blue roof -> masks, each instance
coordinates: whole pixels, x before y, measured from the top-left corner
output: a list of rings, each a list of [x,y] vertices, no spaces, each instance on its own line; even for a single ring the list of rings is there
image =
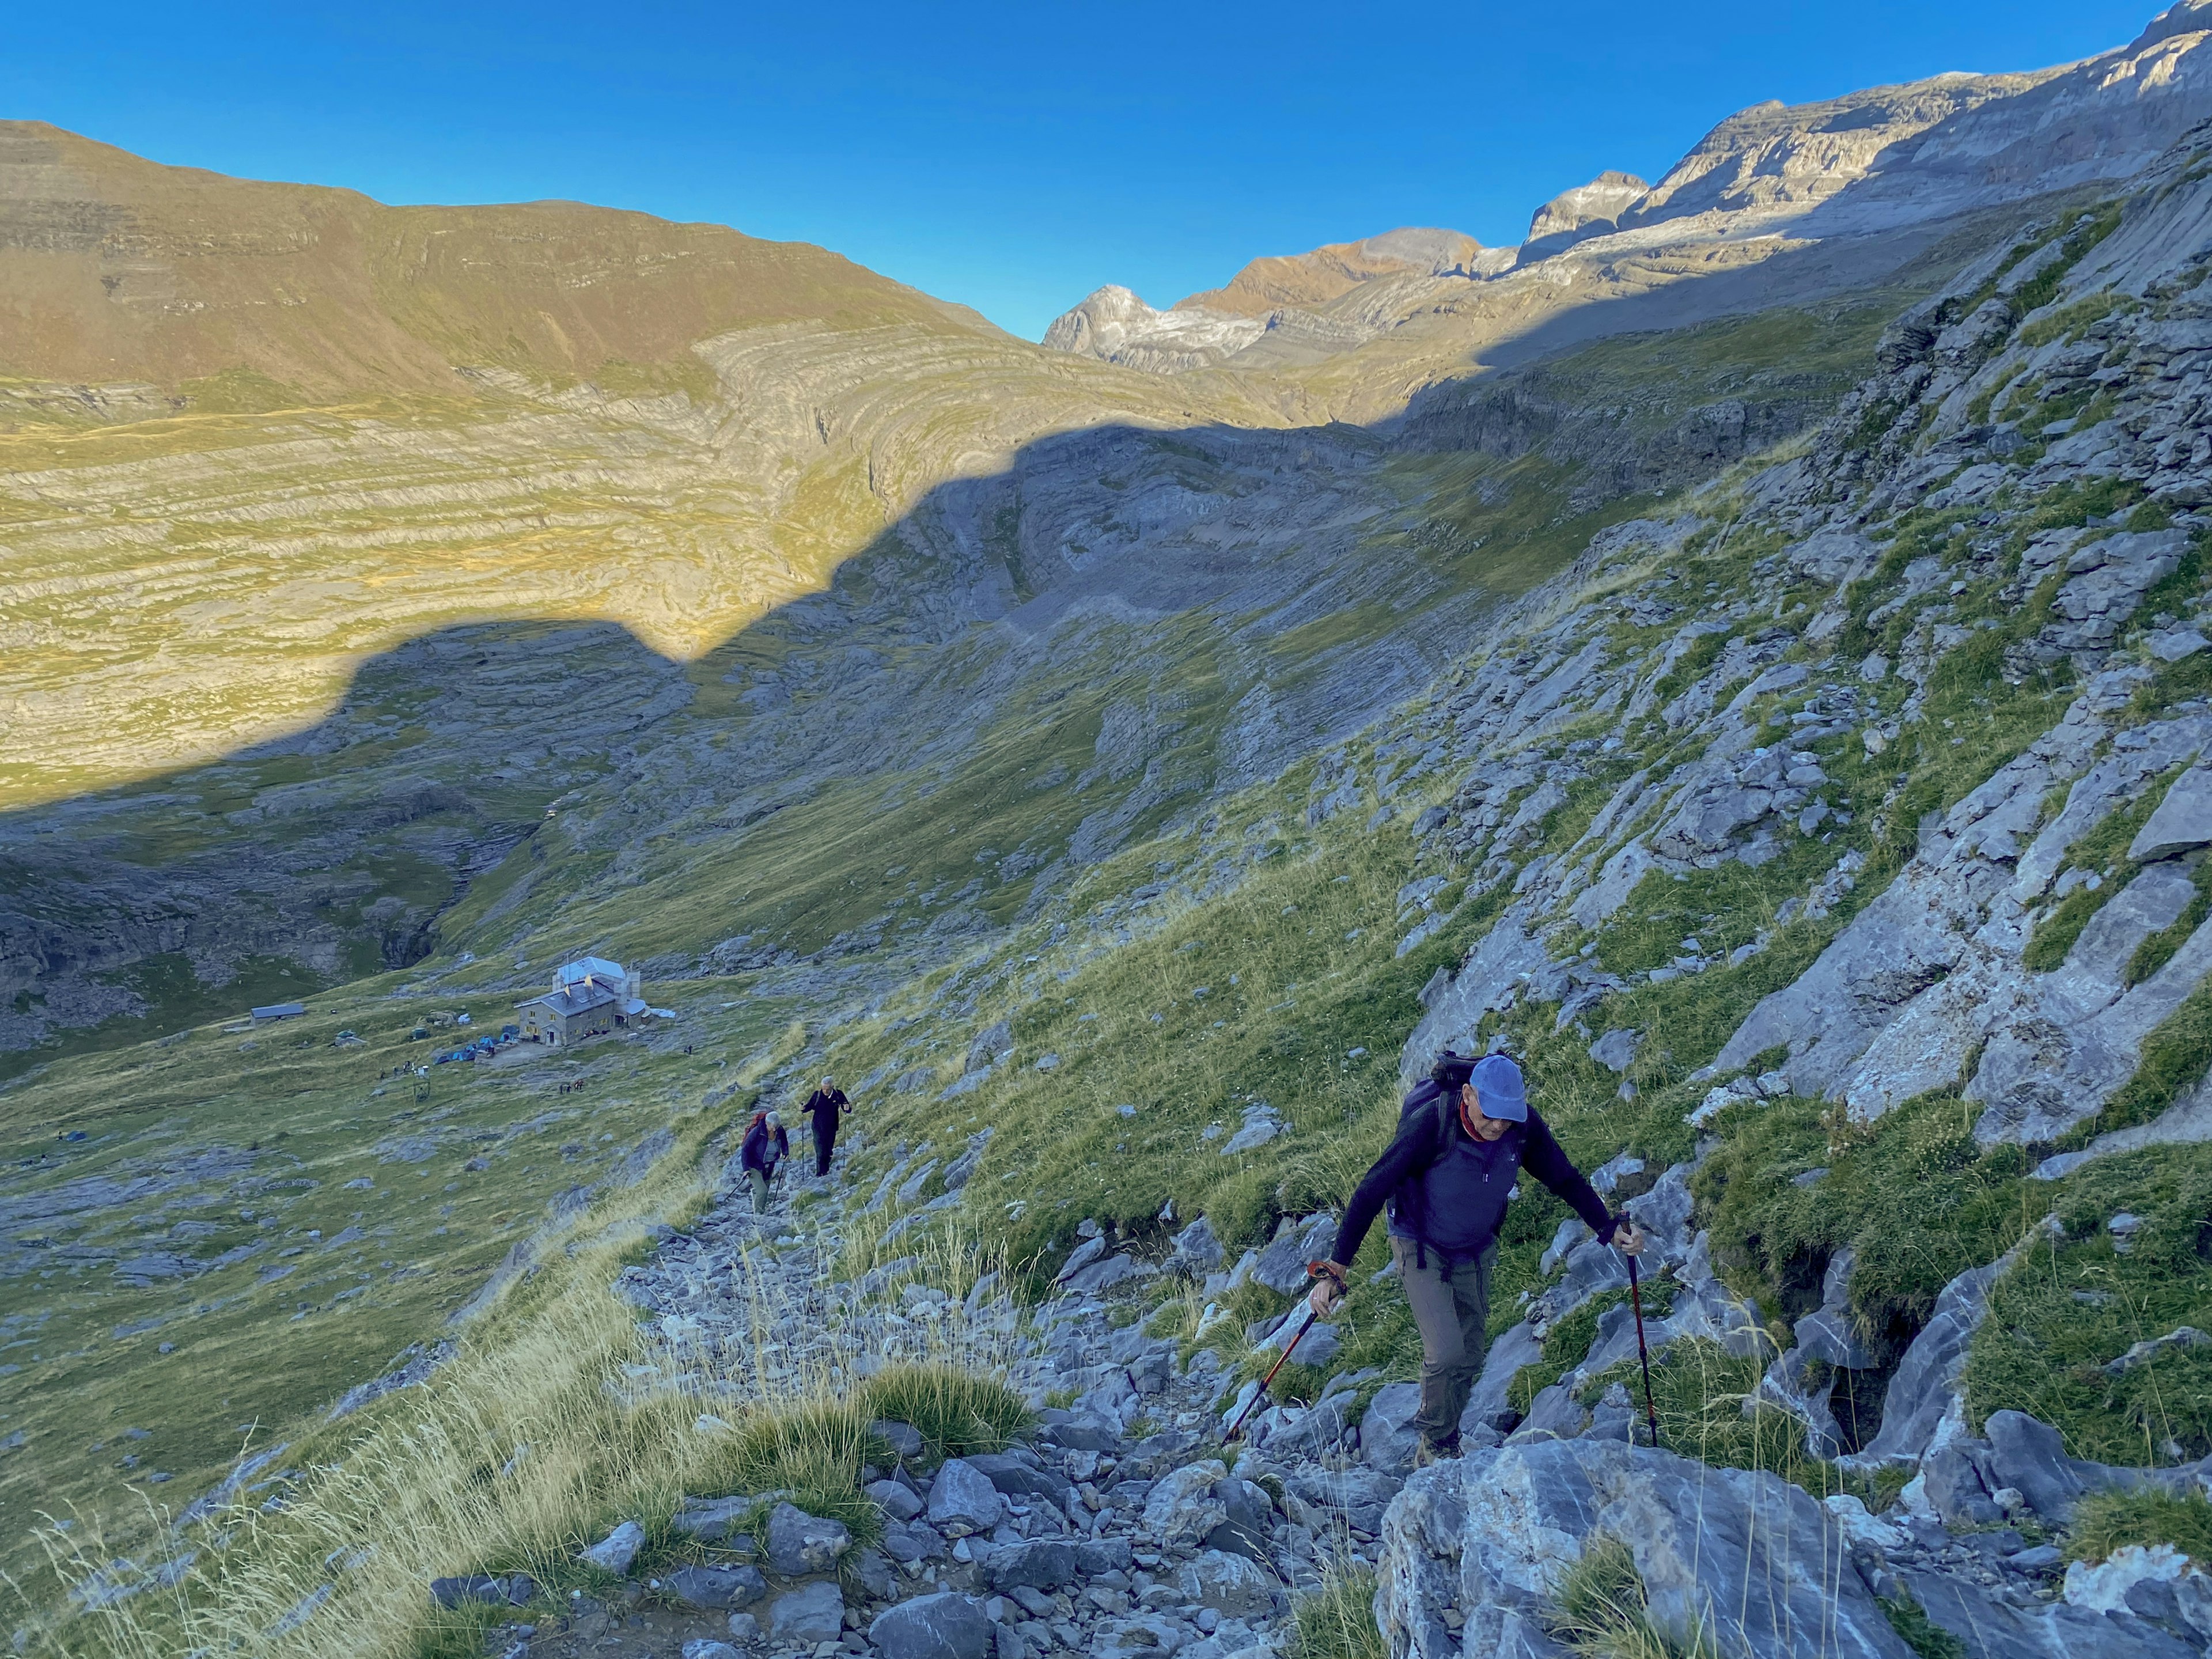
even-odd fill
[[[251,1017],[257,1018],[275,1018],[302,1015],[306,1011],[303,1003],[295,1001],[253,1007],[250,1011]]]
[[[596,981],[620,988],[627,976],[623,964],[594,957],[586,957],[561,965],[556,970],[554,981],[556,988],[572,986],[589,981]]]

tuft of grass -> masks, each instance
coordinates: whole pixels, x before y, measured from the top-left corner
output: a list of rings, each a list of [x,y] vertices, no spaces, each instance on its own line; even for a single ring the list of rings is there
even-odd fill
[[[1321,1589],[1299,1597],[1293,1604],[1294,1632],[1288,1659],[1387,1659],[1389,1650],[1372,1612],[1377,1577],[1371,1567],[1344,1568],[1333,1566],[1324,1577]]]
[[[1035,1419],[1018,1395],[996,1377],[945,1363],[893,1365],[869,1378],[859,1391],[859,1407],[870,1419],[902,1422],[915,1428],[937,1455],[949,1457],[1001,1449]]]
[[[849,1401],[818,1399],[750,1417],[731,1435],[719,1437],[711,1483],[726,1492],[778,1494],[811,1514],[843,1522],[860,1542],[871,1542],[881,1534],[882,1512],[860,1492],[860,1474],[863,1464],[895,1462],[896,1451],[868,1429],[872,1415]],[[752,1522],[764,1544],[766,1517],[772,1504],[764,1498]]]
[[[2131,1489],[2111,1488],[2089,1493],[2078,1503],[2063,1547],[2069,1559],[2094,1563],[2103,1561],[2124,1547],[2168,1545],[2198,1563],[2212,1563],[2212,1504],[2198,1491],[2178,1493],[2157,1486]]]
[[[1965,1643],[1951,1632],[1935,1624],[1918,1603],[1905,1595],[1897,1599],[1879,1603],[1892,1628],[1919,1659],[1968,1659]]]
[[[1552,1591],[1553,1615],[1548,1622],[1552,1634],[1565,1647],[1584,1659],[1714,1659],[1717,1650],[1704,1630],[1692,1631],[1686,1642],[1656,1625],[1650,1616],[1646,1589],[1628,1546],[1618,1538],[1595,1533],[1585,1540],[1583,1554],[1565,1571]]]

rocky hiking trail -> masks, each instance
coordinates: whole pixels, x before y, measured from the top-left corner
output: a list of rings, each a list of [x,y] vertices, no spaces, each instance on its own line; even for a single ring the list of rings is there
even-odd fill
[[[1302,1652],[1296,1600],[1372,1572],[1375,1621],[1394,1656],[1565,1654],[1554,1595],[1561,1568],[1608,1538],[1628,1543],[1655,1622],[1698,1631],[1725,1655],[1929,1654],[2182,1659],[2212,1643],[2212,1597],[2173,1551],[2123,1550],[2104,1566],[2066,1565],[2053,1542],[2079,1496],[2097,1486],[2153,1481],[2184,1491],[2208,1471],[2112,1469],[2067,1458],[2054,1431],[2014,1412],[1996,1414],[1978,1439],[1962,1431],[1959,1365],[1995,1266],[1962,1277],[1891,1380],[1884,1437],[1863,1462],[1917,1461],[1918,1474],[1882,1515],[1851,1494],[1818,1498],[1770,1472],[1717,1468],[1648,1443],[1640,1413],[1616,1381],[1588,1409],[1576,1395],[1635,1351],[1626,1305],[1610,1308],[1581,1367],[1516,1412],[1506,1392],[1549,1326],[1626,1280],[1620,1256],[1570,1222],[1556,1243],[1559,1281],[1495,1344],[1462,1423],[1465,1455],[1414,1471],[1416,1385],[1362,1369],[1331,1376],[1316,1399],[1267,1404],[1232,1449],[1222,1435],[1257,1389],[1213,1349],[1147,1334],[1163,1277],[1209,1299],[1250,1282],[1292,1298],[1334,1218],[1285,1218],[1273,1241],[1230,1266],[1204,1217],[1146,1255],[1089,1222],[1045,1301],[1023,1308],[992,1273],[955,1297],[921,1255],[895,1257],[850,1282],[834,1279],[842,1225],[827,1182],[798,1181],[759,1217],[732,1173],[704,1216],[623,1274],[619,1290],[659,1332],[656,1363],[632,1367],[629,1386],[696,1395],[702,1435],[731,1431],[712,1406],[779,1395],[804,1376],[856,1378],[894,1360],[956,1354],[1000,1373],[1033,1407],[1033,1424],[999,1451],[941,1456],[908,1424],[873,1425],[893,1458],[861,1474],[883,1524],[876,1544],[772,1492],[687,1493],[651,1566],[641,1566],[646,1531],[627,1521],[582,1553],[603,1583],[561,1597],[520,1577],[453,1577],[429,1587],[441,1605],[514,1604],[485,1643],[497,1659],[880,1656],[889,1659],[1028,1659],[1051,1653],[1250,1659]],[[1671,1287],[1670,1310],[1648,1323],[1654,1352],[1705,1340],[1748,1355],[1772,1346],[1755,1314],[1713,1278],[1705,1234],[1690,1231],[1689,1164],[1671,1168],[1626,1206],[1652,1236],[1646,1283]],[[1798,1322],[1798,1345],[1769,1366],[1765,1408],[1805,1408],[1791,1382],[1840,1325],[1833,1307]],[[1910,1645],[1885,1606],[1915,1606],[1965,1650]],[[1297,1300],[1244,1334],[1263,1358],[1303,1322]],[[1327,1365],[1340,1332],[1321,1322],[1297,1354]],[[1625,1156],[1599,1175],[1609,1188],[1636,1161]],[[1210,1299],[1201,1331],[1224,1316]]]

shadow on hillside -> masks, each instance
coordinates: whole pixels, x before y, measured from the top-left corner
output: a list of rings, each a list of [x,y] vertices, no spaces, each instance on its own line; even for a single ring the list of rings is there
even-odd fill
[[[1159,817],[1162,792],[1212,792],[1260,780],[1416,692],[1465,641],[1504,568],[1520,584],[1565,565],[1581,544],[1552,546],[1544,534],[1630,509],[1538,501],[1522,550],[1444,533],[1401,498],[1389,469],[1404,461],[1478,453],[1492,462],[1558,441],[1560,422],[1436,418],[1455,400],[1492,399],[1495,383],[1480,379],[1430,392],[1420,419],[1279,430],[1103,427],[1036,440],[989,476],[947,481],[836,570],[829,588],[783,603],[693,663],[670,662],[616,623],[522,620],[446,628],[362,663],[331,714],[301,732],[125,787],[0,815],[0,1075],[57,1053],[155,1036],[278,980],[325,985],[415,963],[435,948],[437,921],[564,806],[589,806],[614,866],[672,819],[713,807],[719,832],[739,836],[801,784],[932,765],[949,777],[1034,694],[1088,699],[1097,713],[1091,752],[1066,768],[1110,787],[1062,823],[1060,842],[1031,861],[1076,868]],[[1757,306],[1756,273],[1732,272],[1627,297],[1539,326],[1495,355],[1498,363],[1555,356],[1601,334],[1644,331]],[[1619,456],[1653,437],[1607,427],[1574,465],[1610,450],[1604,496],[1729,464],[1818,418],[1817,401],[1779,393],[1766,416],[1704,427],[1638,472]],[[1936,233],[1869,250],[1785,253],[1769,262],[1816,289],[1929,258]],[[1172,750],[1181,781],[1156,775]]]
[[[1947,218],[1882,230],[1840,234],[1769,255],[1755,264],[1723,266],[1656,287],[1633,288],[1553,315],[1476,353],[1473,364],[1489,370],[1518,368],[1620,335],[1673,331],[1782,307],[1807,307],[1856,296],[1864,299],[1936,287],[1952,270],[1990,249],[2014,224],[2107,197],[2111,191],[2090,186]],[[1659,251],[1621,254],[1613,268],[1632,282],[1639,262],[1650,257],[1676,277],[1691,257]],[[1726,257],[1729,244],[1714,244],[1702,256],[1714,262]],[[1784,227],[1754,240],[1790,235],[1792,227]]]

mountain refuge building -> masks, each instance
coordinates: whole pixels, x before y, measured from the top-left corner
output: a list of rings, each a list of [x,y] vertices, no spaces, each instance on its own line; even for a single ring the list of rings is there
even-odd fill
[[[559,1047],[605,1033],[651,1012],[642,998],[641,974],[607,959],[586,957],[561,964],[555,971],[553,988],[549,993],[516,1006],[523,1039]]]

